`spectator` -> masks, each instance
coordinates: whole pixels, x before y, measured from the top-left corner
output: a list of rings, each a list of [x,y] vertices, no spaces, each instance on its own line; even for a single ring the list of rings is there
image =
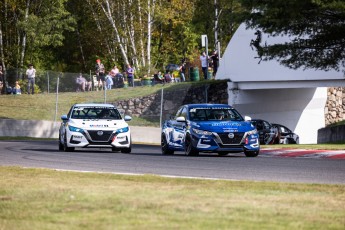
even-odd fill
[[[85,92],[85,90],[90,91],[91,91],[92,85],[91,81],[87,81],[83,76],[81,72],[80,75],[77,77],[76,82],[77,87],[76,91],[78,92],[80,91]]]
[[[127,64],[127,68],[126,70],[128,85],[133,87],[134,85],[134,69],[129,65],[131,64]]]
[[[179,72],[181,79],[182,82],[186,81],[185,80],[185,63],[182,63],[179,68]]]
[[[105,68],[103,64],[102,64],[100,59],[98,59],[96,60],[95,71],[97,79],[98,84],[97,88],[98,87],[99,89],[100,85],[104,86],[105,76]]]
[[[12,93],[16,95],[22,94],[21,93],[21,88],[18,81],[17,82],[16,80],[15,85],[12,89]]]
[[[172,77],[174,80],[174,82],[181,82],[180,75],[180,71],[178,70],[172,72]]]
[[[120,72],[118,73],[114,76],[113,83],[114,87],[117,88],[123,88],[124,86],[124,75]]]
[[[173,78],[169,71],[166,71],[165,75],[164,76],[165,81],[166,83],[170,83],[173,82]]]
[[[119,70],[115,64],[113,68],[111,71],[111,74],[114,78],[119,72]]]
[[[110,71],[108,75],[106,75],[105,79],[106,85],[106,89],[109,90],[112,88],[113,82],[112,71]]]
[[[2,92],[4,84],[4,77],[3,68],[1,64],[0,66],[0,94],[2,94]]]
[[[161,83],[165,84],[165,80],[164,77],[160,71],[159,71],[155,74],[154,75],[154,82],[157,83]]]
[[[214,50],[214,51],[210,58],[211,58],[212,62],[213,72],[213,76],[214,78],[216,74],[218,69],[219,63],[219,58],[218,54],[216,50]]]
[[[204,77],[204,79],[208,79],[207,75],[208,69],[208,57],[207,57],[205,52],[202,52],[202,56],[201,54],[200,58],[202,70]]]
[[[28,81],[27,92],[29,95],[31,91],[31,94],[34,94],[35,78],[36,70],[34,68],[33,64],[29,64],[27,71],[26,70],[26,74]]]

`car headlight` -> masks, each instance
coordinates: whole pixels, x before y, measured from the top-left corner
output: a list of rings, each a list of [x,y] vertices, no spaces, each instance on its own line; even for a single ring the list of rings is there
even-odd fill
[[[193,132],[194,132],[199,135],[212,135],[212,132],[201,130],[193,128]]]
[[[257,129],[253,129],[253,130],[247,132],[247,135],[250,135],[257,134]]]
[[[68,127],[70,131],[74,132],[78,132],[82,133],[85,131],[83,129],[72,126],[69,125]]]
[[[116,134],[128,132],[129,131],[129,127],[128,126],[117,130],[116,133]]]

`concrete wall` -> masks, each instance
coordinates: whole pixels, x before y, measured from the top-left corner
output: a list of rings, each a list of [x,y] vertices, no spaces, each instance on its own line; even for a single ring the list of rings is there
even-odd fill
[[[310,144],[317,143],[317,135],[318,129],[325,127],[324,108],[327,97],[327,88],[294,89],[271,89],[249,90],[243,90],[233,89],[229,88],[229,104],[233,105],[241,114],[251,116],[252,118],[263,119],[273,123],[278,123],[286,126],[299,135],[301,144]]]
[[[318,144],[325,143],[329,143],[342,141],[342,143],[345,139],[345,125],[338,125],[340,126],[329,127],[323,128],[318,130],[318,137],[317,142]]]
[[[60,123],[58,122],[55,123],[50,121],[42,121],[22,120],[0,119],[0,136],[21,137],[49,138],[54,138],[58,139]],[[160,144],[160,139],[161,129],[153,127],[144,127],[130,126],[133,140],[134,143],[139,143]]]

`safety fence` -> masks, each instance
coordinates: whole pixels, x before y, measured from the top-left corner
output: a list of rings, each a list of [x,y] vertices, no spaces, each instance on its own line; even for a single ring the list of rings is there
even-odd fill
[[[103,103],[110,103],[116,105],[122,113],[133,117],[132,125],[143,126],[154,126],[159,127],[164,120],[175,114],[177,110],[182,104],[197,103],[227,103],[228,98],[226,81],[212,81],[192,82],[192,81],[176,83],[163,84],[155,82],[154,79],[136,79],[133,86],[126,85],[123,80],[121,85],[114,84],[111,90],[105,90],[102,86],[98,87],[98,83],[95,77],[91,72],[88,74],[82,73],[83,76],[92,86],[89,93],[87,89],[83,92],[72,94],[63,94],[61,93],[81,91],[76,84],[76,79],[81,73],[62,73],[51,71],[40,72],[38,71],[36,75],[35,101],[32,101],[32,97],[19,97],[22,104],[29,104],[25,101],[30,99],[30,111],[25,113],[24,111],[26,107],[23,105],[21,111],[17,113],[15,119],[48,120],[55,121],[59,121],[62,114],[66,114],[71,106],[76,103],[94,102]],[[22,94],[26,94],[27,90],[27,81],[24,76],[19,70],[11,73],[7,71],[6,80],[9,87],[14,83],[8,83],[18,81],[21,83]],[[15,115],[2,115],[2,117],[10,117]],[[8,108],[10,111],[12,105],[8,104]],[[119,95],[121,96],[126,99],[120,99]],[[19,115],[23,110],[23,116]]]

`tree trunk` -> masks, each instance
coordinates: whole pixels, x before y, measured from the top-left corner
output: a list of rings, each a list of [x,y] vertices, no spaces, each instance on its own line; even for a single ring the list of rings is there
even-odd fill
[[[104,13],[108,19],[111,25],[114,30],[115,34],[115,39],[118,43],[123,59],[127,66],[127,64],[129,64],[128,58],[124,48],[123,42],[122,41],[120,35],[113,17],[112,16],[111,10],[110,7],[109,0],[105,0],[104,2],[106,6],[104,7],[102,3],[98,2],[100,1],[98,0],[97,1],[101,7]]]
[[[27,39],[26,31],[23,31],[22,43],[21,48],[20,63],[20,67],[23,68],[24,66],[24,60],[26,48],[26,37]],[[24,20],[27,21],[28,17],[30,4],[30,0],[27,0],[26,3],[25,15]]]
[[[140,42],[141,58],[141,62],[142,66],[145,66],[146,64],[145,56],[144,45],[143,36],[144,38],[143,27],[142,19],[141,14],[142,16],[141,2],[142,1],[138,0],[138,11],[139,19],[140,35]]]

